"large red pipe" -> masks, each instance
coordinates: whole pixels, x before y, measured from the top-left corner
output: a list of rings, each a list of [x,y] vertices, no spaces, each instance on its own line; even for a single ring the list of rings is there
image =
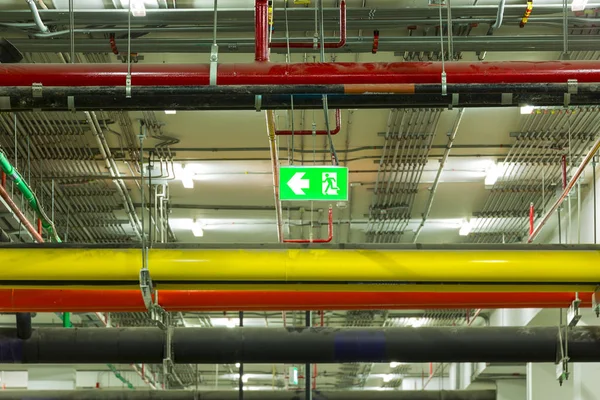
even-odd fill
[[[167,311],[262,311],[321,310],[404,309],[510,308],[567,308],[575,298],[575,293],[554,292],[524,293],[494,293],[478,292],[464,293],[442,292],[308,292],[286,291],[158,291],[158,303]],[[108,291],[80,290],[5,289],[0,291],[0,312],[8,313],[19,312],[141,312],[147,311],[138,290],[112,290]],[[591,306],[592,298],[591,293],[578,293],[584,307]]]
[[[262,62],[241,64],[219,64],[217,79],[219,85],[302,85],[319,84],[323,85],[344,84],[441,84],[442,63],[432,62],[371,63],[317,63],[279,64]],[[497,83],[566,83],[570,78],[582,82],[600,82],[600,61],[551,61],[547,62],[452,62],[444,64],[448,83]],[[30,86],[34,83],[40,83],[45,86],[125,86],[127,66],[122,64],[0,64],[0,86]],[[156,86],[209,85],[209,64],[137,64],[132,67],[133,86]],[[257,59],[265,55],[261,51]]]

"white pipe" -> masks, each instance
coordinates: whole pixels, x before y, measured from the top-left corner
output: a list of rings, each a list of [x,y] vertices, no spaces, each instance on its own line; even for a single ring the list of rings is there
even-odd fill
[[[50,32],[49,31],[48,27],[44,24],[39,14],[39,11],[35,2],[35,0],[26,0],[27,3],[32,13],[35,23],[41,32],[46,33]]]

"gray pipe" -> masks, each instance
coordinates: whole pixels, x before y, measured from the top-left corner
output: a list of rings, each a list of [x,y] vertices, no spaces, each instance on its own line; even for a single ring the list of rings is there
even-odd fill
[[[44,24],[40,16],[39,11],[36,4],[35,5],[35,0],[26,0],[33,16],[35,23],[40,31],[44,33],[48,33],[49,31],[48,27]]]
[[[488,35],[492,35],[495,30],[501,27],[503,21],[505,6],[506,0],[500,0],[500,3],[499,3],[497,15],[495,23],[491,26],[487,33]]]
[[[174,328],[172,339],[172,357],[177,363],[190,364],[278,363],[291,364],[367,362],[405,362],[409,363],[436,362],[556,362],[559,350],[558,327],[486,327],[360,328]],[[159,364],[165,357],[165,332],[156,327],[144,328],[76,328],[72,329],[48,328],[35,330],[29,340],[18,339],[14,329],[0,330],[0,363],[83,364],[113,363],[118,364],[142,363]],[[568,355],[571,362],[600,362],[600,326],[576,327],[569,331]]]
[[[177,400],[238,400],[238,391],[201,391],[177,390],[160,391],[130,390],[125,391],[119,390],[97,390],[43,391],[16,391],[6,390],[0,391],[0,400],[23,400],[27,399],[64,400],[142,400],[148,399]],[[355,391],[314,391],[313,400],[453,400],[496,400],[496,392],[492,390],[429,391],[369,391],[357,390]],[[297,400],[304,399],[304,392],[278,391],[244,391],[244,400]]]

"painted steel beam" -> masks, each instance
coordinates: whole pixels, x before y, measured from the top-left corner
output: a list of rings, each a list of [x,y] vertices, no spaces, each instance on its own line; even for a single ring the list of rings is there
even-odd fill
[[[53,400],[186,400],[239,400],[239,393],[235,391],[207,391],[173,390],[150,391],[140,390],[119,390],[103,389],[101,390],[78,390],[56,391],[40,391],[4,390],[0,391],[0,400],[32,400],[36,399]],[[312,400],[454,400],[496,400],[496,390],[477,390],[437,391],[432,390],[422,391],[366,391],[362,390],[348,391],[327,391],[313,390]],[[304,392],[287,390],[278,391],[244,391],[244,400],[297,400],[305,398]]]
[[[172,354],[175,362],[197,364],[272,363],[298,364],[315,363],[382,362],[555,362],[560,352],[558,329],[553,327],[481,327],[359,328],[173,328],[172,333]],[[145,328],[114,328],[110,329],[90,328],[45,328],[34,331],[30,339],[24,340],[17,339],[15,329],[0,331],[0,363],[47,364],[113,363],[118,364],[141,363],[161,363],[165,357],[166,337],[164,330],[157,327]],[[600,326],[573,327],[569,332],[569,362],[600,362]]]
[[[191,245],[149,249],[149,269],[157,289],[215,289],[258,290],[389,291],[415,292],[422,291],[472,292],[494,290],[518,292],[531,291],[553,292],[560,291],[593,291],[600,279],[597,266],[600,261],[600,246],[541,246],[527,245],[507,247],[447,246],[386,246],[302,246],[253,246]],[[77,287],[114,288],[137,287],[141,256],[140,249],[122,247],[108,248],[102,246],[81,248],[64,245],[24,246],[4,246],[0,247],[0,287],[9,288],[56,287]]]
[[[186,311],[277,311],[310,310],[434,309],[481,308],[485,309],[506,308],[567,308],[575,299],[575,292],[533,293],[496,293],[482,292],[460,293],[430,292],[333,292],[273,291],[232,291],[226,290],[186,291],[160,290],[157,296],[157,303],[164,309],[171,312]],[[114,290],[110,291],[86,290],[0,289],[0,313],[29,312],[145,312],[146,308],[141,297],[139,290]],[[579,292],[580,307],[590,307],[592,303],[592,293]]]

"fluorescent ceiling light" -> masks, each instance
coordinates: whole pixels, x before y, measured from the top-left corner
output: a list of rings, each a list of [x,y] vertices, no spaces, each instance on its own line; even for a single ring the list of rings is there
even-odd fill
[[[399,362],[390,362],[389,366],[393,369],[398,367],[399,366],[403,364]]]
[[[495,163],[493,163],[487,168],[484,182],[485,186],[492,186],[496,183],[498,179],[500,174],[500,170],[499,166]]]
[[[468,236],[472,229],[472,224],[469,222],[471,221],[464,221],[460,228],[459,233],[460,236]],[[413,327],[415,326],[413,323]]]
[[[191,230],[192,232],[195,237],[203,237],[203,225],[201,222],[201,221],[194,220],[192,225]]]
[[[145,17],[146,15],[146,11],[144,3],[144,0],[130,0],[130,4],[129,5],[131,12],[132,16],[137,17]]]
[[[241,364],[239,363],[235,363],[235,367],[238,368],[240,368]]]
[[[193,170],[188,166],[188,167],[182,165],[181,175],[181,180],[184,187],[184,188],[189,189],[193,189],[194,187],[194,179],[193,181],[194,174]]]
[[[383,376],[383,382],[386,383],[391,382],[393,380],[394,376],[393,374],[387,374]]]
[[[586,0],[573,0],[571,6],[571,10],[574,12],[578,11],[582,11],[584,10],[586,6],[588,1]]]
[[[177,111],[175,110],[164,110],[165,114],[169,115],[173,115],[177,113]]]
[[[526,105],[520,107],[520,114],[531,114],[535,108],[534,106]]]
[[[234,328],[236,325],[235,321],[234,321],[231,319],[229,319],[226,324],[226,327],[229,328]]]

